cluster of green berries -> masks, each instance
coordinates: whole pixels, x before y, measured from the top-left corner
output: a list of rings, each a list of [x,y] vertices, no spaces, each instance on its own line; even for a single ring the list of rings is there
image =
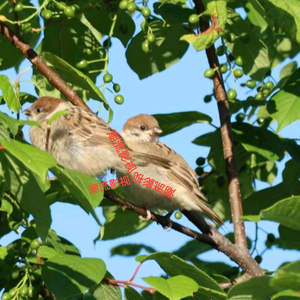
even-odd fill
[[[68,17],[74,17],[75,15],[76,9],[77,11],[80,7],[76,4],[71,5],[69,6],[64,2],[59,2],[57,3],[56,4],[56,11],[54,12],[50,9],[45,9],[41,12],[41,16],[44,20],[48,20],[52,18],[54,14],[59,14],[59,15],[63,14]]]
[[[114,82],[113,81],[113,77],[110,73],[106,73],[103,77],[103,81],[106,83]],[[115,94],[114,101],[118,104],[123,104],[124,100],[124,97],[122,95],[118,94],[116,96]],[[120,92],[121,88],[119,84],[115,83],[113,83],[113,89],[116,93]]]
[[[29,247],[27,243],[22,246],[19,251],[15,250],[13,254],[8,254],[5,258],[5,263],[11,267],[11,271],[6,275],[9,276],[9,279],[14,281],[18,280],[19,283],[14,287],[7,290],[2,294],[1,300],[17,299],[21,297],[25,299],[28,298],[36,298],[41,284],[41,276],[36,273],[34,267],[25,264],[26,258],[31,251],[36,251],[40,247],[40,243],[36,238],[30,242]],[[21,266],[17,266],[16,263],[21,262],[25,265]]]

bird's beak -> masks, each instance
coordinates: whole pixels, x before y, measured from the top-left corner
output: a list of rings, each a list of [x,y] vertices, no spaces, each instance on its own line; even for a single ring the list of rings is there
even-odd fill
[[[22,112],[22,113],[28,116],[31,116],[31,112],[30,108],[27,109]]]
[[[154,133],[158,134],[158,135],[162,133],[164,131],[159,127],[154,127]]]

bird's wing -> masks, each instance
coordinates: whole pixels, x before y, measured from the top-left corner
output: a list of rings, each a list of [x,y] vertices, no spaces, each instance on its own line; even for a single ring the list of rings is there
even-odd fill
[[[129,147],[135,151],[134,157],[146,160],[157,165],[158,167],[162,167],[169,171],[172,178],[177,182],[182,185],[194,194],[195,194],[201,199],[207,201],[206,196],[200,191],[198,182],[197,177],[194,171],[180,155],[167,146],[161,143],[132,142],[128,143]],[[146,156],[144,155],[146,152]]]

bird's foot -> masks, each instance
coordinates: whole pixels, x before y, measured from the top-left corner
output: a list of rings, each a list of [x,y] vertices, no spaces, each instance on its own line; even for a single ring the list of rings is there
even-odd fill
[[[139,219],[145,221],[149,221],[151,218],[151,213],[147,208],[146,212],[147,216],[145,217],[144,217],[140,215],[139,214]]]
[[[162,226],[164,230],[169,231],[171,230],[173,224],[170,218],[173,212],[172,210],[172,212],[168,212],[164,217],[164,220],[165,218],[167,224],[166,226]]]

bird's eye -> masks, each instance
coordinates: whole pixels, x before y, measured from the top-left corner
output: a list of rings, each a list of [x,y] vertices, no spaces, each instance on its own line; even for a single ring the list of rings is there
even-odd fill
[[[37,113],[38,113],[42,112],[42,108],[38,108],[36,109]]]
[[[140,125],[140,129],[144,131],[146,128],[143,124],[141,127]]]

